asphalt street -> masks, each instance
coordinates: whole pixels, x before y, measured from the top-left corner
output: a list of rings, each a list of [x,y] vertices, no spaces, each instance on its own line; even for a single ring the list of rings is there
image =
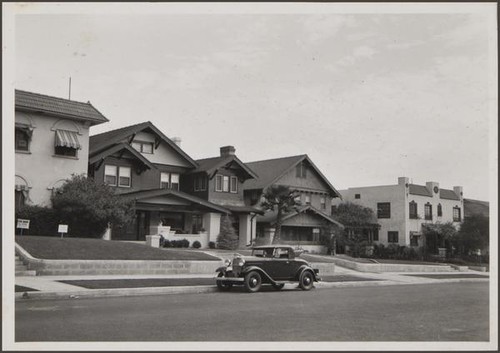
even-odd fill
[[[175,294],[158,296],[123,297],[64,300],[29,300],[25,302],[16,302],[15,335],[16,342],[60,341],[64,342],[85,341],[154,341],[162,342],[183,341],[402,341],[489,341],[489,299],[488,282],[474,283],[469,282],[411,285],[314,289],[308,292],[290,287],[278,292],[271,289],[250,294],[238,289],[232,291],[200,294]]]

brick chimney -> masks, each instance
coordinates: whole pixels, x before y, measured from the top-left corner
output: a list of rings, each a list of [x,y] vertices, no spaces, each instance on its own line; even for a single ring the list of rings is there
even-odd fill
[[[220,156],[223,157],[229,157],[227,156],[235,155],[235,150],[234,146],[222,146],[224,147],[220,147]]]

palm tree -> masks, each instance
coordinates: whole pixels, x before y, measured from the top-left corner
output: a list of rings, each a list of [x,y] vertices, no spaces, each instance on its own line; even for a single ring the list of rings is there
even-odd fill
[[[261,204],[261,207],[265,210],[273,211],[277,209],[277,216],[275,226],[275,232],[274,237],[272,243],[279,243],[280,239],[281,229],[283,220],[282,219],[284,215],[292,210],[296,206],[300,205],[300,202],[296,200],[297,194],[293,191],[287,186],[281,185],[273,185],[267,189],[263,196],[264,196],[264,200]]]

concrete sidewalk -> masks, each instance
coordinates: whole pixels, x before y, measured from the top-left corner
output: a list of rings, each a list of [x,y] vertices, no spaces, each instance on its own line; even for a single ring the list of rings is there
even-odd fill
[[[181,293],[204,293],[217,291],[214,274],[146,275],[107,275],[85,276],[22,276],[14,278],[16,286],[27,287],[25,291],[15,293],[16,301],[35,299],[71,299],[118,296],[157,295]],[[326,275],[321,282],[315,284],[316,289],[363,286],[410,285],[429,283],[473,282],[489,280],[489,274],[475,271],[450,273],[451,272],[432,272],[394,273],[364,273],[337,266],[335,275]],[[97,280],[111,281],[116,280],[146,280],[154,282],[189,282],[189,285],[166,285],[146,287],[108,288],[104,289],[90,289],[70,284],[64,283],[60,281],[95,281]],[[285,290],[298,287],[295,283],[285,284]]]

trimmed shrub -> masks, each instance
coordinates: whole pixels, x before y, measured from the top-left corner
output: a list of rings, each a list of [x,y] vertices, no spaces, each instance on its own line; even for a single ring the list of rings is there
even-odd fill
[[[212,241],[210,241],[209,244],[208,243],[210,249],[215,249],[216,247],[216,243]]]
[[[201,243],[198,241],[194,241],[192,245],[192,247],[197,249],[201,248]]]
[[[181,240],[181,247],[188,248],[189,248],[190,244],[189,240],[185,239]]]
[[[229,216],[226,215],[221,218],[221,222],[220,233],[217,238],[217,247],[221,249],[234,250],[238,247],[238,243],[239,239],[233,226],[232,225],[231,220]]]
[[[169,248],[173,247],[172,242],[170,240],[166,239],[165,239],[163,243],[163,247]]]
[[[50,208],[39,206],[25,205],[16,211],[16,225],[17,223],[17,219],[26,219],[30,220],[30,225],[29,229],[23,229],[22,235],[52,236],[60,236],[57,232],[58,228],[58,224],[62,223],[59,215],[56,211]],[[16,228],[15,233],[16,235],[20,234],[21,229]]]

